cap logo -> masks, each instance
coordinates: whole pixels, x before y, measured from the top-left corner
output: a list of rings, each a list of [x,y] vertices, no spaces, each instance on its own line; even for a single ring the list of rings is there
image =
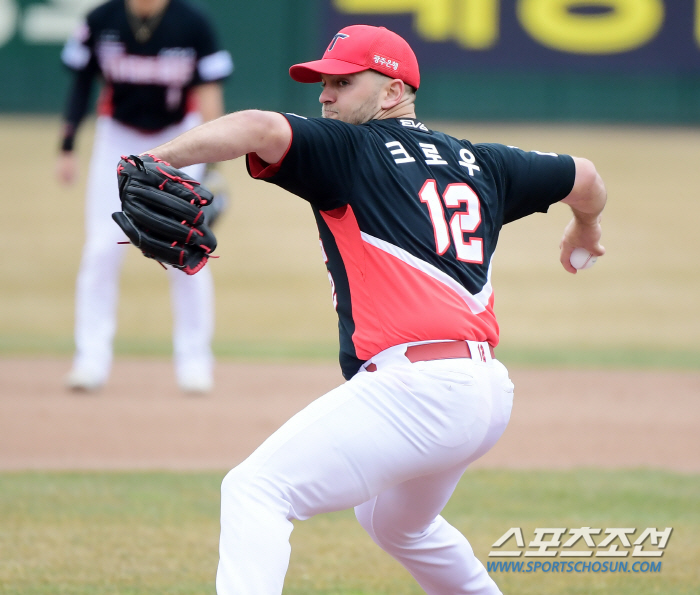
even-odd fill
[[[332,51],[336,43],[339,39],[345,39],[349,37],[349,35],[347,34],[341,33],[337,33],[333,38],[327,50],[328,51]]]
[[[374,63],[385,67],[389,69],[397,70],[399,66],[398,62],[382,56],[377,54],[375,54],[373,58]]]

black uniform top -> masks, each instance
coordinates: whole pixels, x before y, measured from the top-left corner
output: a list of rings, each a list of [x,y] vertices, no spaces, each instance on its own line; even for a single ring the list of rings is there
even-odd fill
[[[100,74],[105,82],[98,107],[100,114],[108,114],[124,124],[145,131],[157,131],[181,121],[192,106],[188,103],[191,87],[202,83],[220,81],[232,73],[233,65],[229,53],[219,47],[212,27],[203,13],[183,0],[171,0],[151,36],[143,43],[137,42],[129,22],[124,0],[110,0],[91,11],[73,36],[66,44],[62,53],[63,63],[77,73],[65,114],[69,129],[67,135],[73,134],[85,114],[92,84],[95,77]]]
[[[341,365],[345,378],[351,378],[365,361],[390,346],[409,342],[435,340],[474,340],[498,344],[498,327],[493,310],[493,292],[490,281],[491,261],[502,225],[535,212],[547,212],[549,205],[568,196],[575,180],[575,165],[571,156],[524,151],[498,144],[475,144],[433,131],[414,119],[373,120],[363,125],[352,125],[330,119],[307,119],[287,114],[293,137],[285,157],[277,164],[267,165],[254,154],[247,156],[250,175],[273,183],[309,201],[316,217],[339,320]]]

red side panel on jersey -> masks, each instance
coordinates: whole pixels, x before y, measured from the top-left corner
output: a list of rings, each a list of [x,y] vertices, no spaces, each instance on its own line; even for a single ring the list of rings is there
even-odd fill
[[[498,326],[493,311],[493,294],[489,297],[487,305],[476,315],[453,287],[364,240],[352,208],[348,206],[342,217],[337,218],[328,213],[321,213],[335,239],[344,263],[349,282],[355,331],[352,338],[358,359],[369,359],[377,353],[393,345],[409,342],[445,339],[487,341],[494,346],[498,343]]]
[[[107,83],[101,91],[98,98],[96,112],[101,116],[112,116],[114,111],[112,99],[113,97],[113,87]]]
[[[185,102],[185,110],[187,114],[199,111],[199,102],[197,94],[194,91],[194,89],[188,89],[186,93]]]

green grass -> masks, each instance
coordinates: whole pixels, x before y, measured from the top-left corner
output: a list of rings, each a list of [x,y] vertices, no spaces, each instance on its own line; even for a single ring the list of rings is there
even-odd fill
[[[260,341],[214,341],[213,349],[218,357],[246,360],[318,360],[337,361],[338,342],[323,342]],[[27,335],[16,335],[0,334],[0,356],[65,356],[72,355],[74,348],[73,338],[67,336],[47,337]],[[172,355],[172,343],[170,339],[139,339],[117,337],[113,345],[116,355],[131,356],[150,356],[163,357]]]
[[[3,595],[88,594],[213,594],[218,540],[219,487],[223,473],[51,473],[24,472],[0,474],[0,591]],[[468,471],[443,515],[468,536],[479,558],[485,561],[492,545],[509,527],[521,527],[527,544],[537,527],[636,527],[675,528],[662,559],[662,572],[655,574],[543,574],[493,573],[505,594],[565,594],[670,595],[700,593],[700,578],[697,571],[700,545],[695,537],[700,531],[700,476],[641,470],[615,472],[588,470],[564,472]],[[284,592],[292,595],[417,595],[423,592],[398,564],[372,544],[349,511],[320,516],[297,525],[292,537],[293,554]]]
[[[682,370],[700,370],[700,350],[678,350],[637,347],[596,347],[562,346],[550,349],[501,346],[497,350],[498,358],[508,366],[623,369],[632,368]],[[309,360],[337,362],[338,352],[337,342],[281,341],[226,341],[214,341],[213,349],[217,357],[241,360],[284,361]],[[73,353],[74,345],[71,337],[43,337],[27,335],[20,336],[0,334],[0,356],[67,356]],[[117,338],[115,342],[115,354],[125,356],[147,356],[166,357],[172,354],[172,345],[169,339],[142,340],[131,338]]]
[[[700,370],[700,350],[678,350],[635,347],[590,347],[562,346],[557,349],[551,349],[507,347],[498,347],[497,352],[498,358],[508,366],[587,368],[621,369],[628,368],[659,369],[690,370]]]

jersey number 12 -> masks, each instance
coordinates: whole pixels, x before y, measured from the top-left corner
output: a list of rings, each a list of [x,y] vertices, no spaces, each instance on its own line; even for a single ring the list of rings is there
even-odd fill
[[[436,250],[439,255],[443,255],[451,245],[450,234],[454,242],[457,259],[464,262],[483,264],[483,240],[479,238],[472,238],[465,242],[465,234],[473,234],[481,223],[480,205],[479,198],[471,187],[464,183],[455,183],[448,185],[443,194],[442,201],[438,193],[436,180],[428,179],[424,184],[419,193],[421,202],[426,203],[434,229]],[[443,205],[443,201],[446,208],[459,208],[461,204],[466,204],[466,211],[454,212],[448,226]]]

